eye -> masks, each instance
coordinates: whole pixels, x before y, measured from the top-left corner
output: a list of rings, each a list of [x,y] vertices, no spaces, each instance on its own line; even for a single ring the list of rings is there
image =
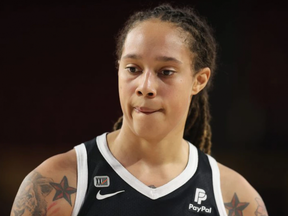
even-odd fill
[[[130,66],[125,68],[128,72],[132,73],[136,73],[141,71],[136,67]]]
[[[172,70],[162,70],[160,74],[164,76],[170,76],[176,72]]]

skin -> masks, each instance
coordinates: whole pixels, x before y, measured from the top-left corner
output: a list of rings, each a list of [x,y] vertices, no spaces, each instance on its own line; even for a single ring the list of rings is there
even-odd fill
[[[11,215],[20,216],[30,216],[34,215],[49,216],[49,215],[58,216],[62,215],[65,216],[71,215],[74,205],[76,193],[76,187],[77,167],[76,154],[74,150],[72,150],[66,153],[54,156],[48,159],[41,164],[34,170],[26,176],[21,185],[15,198],[11,212]],[[61,182],[63,183],[67,180],[67,187],[61,188]],[[70,195],[66,196],[62,191],[64,191]],[[56,187],[60,184],[60,188]],[[55,197],[56,194],[59,198]]]
[[[146,184],[156,186],[163,185],[181,173],[186,165],[188,160],[188,146],[186,141],[182,137],[189,107],[192,97],[205,87],[208,81],[210,74],[209,68],[205,68],[196,74],[192,69],[191,52],[184,43],[187,36],[180,31],[170,23],[164,23],[157,20],[151,20],[140,24],[131,31],[127,36],[122,55],[119,61],[119,69],[118,73],[120,102],[123,113],[123,124],[121,130],[108,135],[108,139],[109,147],[112,153],[133,175]],[[157,182],[153,181],[150,179],[158,179]]]
[[[116,159],[133,175],[149,187],[158,187],[167,183],[180,174],[184,169],[188,160],[188,144],[183,138],[183,133],[188,110],[191,99],[205,87],[210,77],[210,68],[204,68],[196,73],[193,69],[193,55],[188,48],[185,42],[187,34],[169,23],[156,20],[149,20],[139,24],[129,32],[124,45],[122,55],[119,61],[119,93],[123,117],[123,124],[121,129],[108,134],[107,138],[109,149]],[[11,215],[37,215],[37,211],[42,215],[71,215],[73,208],[77,191],[76,185],[77,175],[77,166],[75,150],[52,157],[39,166],[27,176],[20,187],[12,208]],[[218,163],[220,172],[221,188],[223,198],[228,216],[236,215],[255,216],[267,216],[268,214],[261,198],[254,188],[240,175],[234,171]],[[58,196],[57,188],[66,178],[70,196]]]

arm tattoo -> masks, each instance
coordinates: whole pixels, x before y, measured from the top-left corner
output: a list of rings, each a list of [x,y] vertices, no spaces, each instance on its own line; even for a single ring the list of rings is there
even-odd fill
[[[27,212],[34,216],[42,215],[45,216],[47,215],[47,202],[45,199],[51,192],[54,188],[56,191],[55,195],[53,201],[63,198],[72,206],[71,201],[71,194],[75,193],[77,189],[68,186],[68,181],[65,175],[59,184],[58,184],[53,181],[53,179],[44,177],[39,173],[35,171],[24,180],[23,184],[20,188],[19,193],[15,199],[13,207],[13,212],[15,216],[20,216]]]
[[[268,216],[268,214],[264,203],[262,199],[257,197],[258,198],[255,198],[256,201],[258,205],[256,210],[255,212],[255,216]]]
[[[245,202],[240,202],[236,193],[234,193],[234,195],[230,203],[225,203],[225,208],[229,210],[228,216],[243,216],[243,210],[250,204]]]
[[[71,187],[69,187],[67,178],[65,175],[59,184],[51,182],[50,184],[56,191],[56,193],[53,199],[53,201],[57,200],[61,198],[64,198],[72,207],[71,200],[71,194],[75,193],[76,191],[76,189]]]
[[[30,212],[32,216],[33,215],[46,215],[47,206],[47,202],[45,201],[45,197],[51,193],[52,189],[53,189],[49,183],[49,182],[53,181],[52,179],[44,177],[37,172],[34,172],[26,178],[23,183],[23,188],[21,188],[15,200],[13,208],[13,212],[15,216],[19,216],[23,215],[25,211]]]

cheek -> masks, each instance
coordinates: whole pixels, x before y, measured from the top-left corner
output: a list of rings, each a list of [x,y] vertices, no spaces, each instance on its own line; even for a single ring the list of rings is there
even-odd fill
[[[122,77],[119,77],[118,87],[119,93],[120,102],[122,105],[123,106],[131,97],[135,91],[135,86],[134,88],[133,82],[129,81],[126,79]]]
[[[167,88],[165,92],[166,95],[168,100],[170,101],[169,103],[174,112],[180,112],[182,113],[188,111],[190,105],[191,97],[191,87],[190,83],[181,82],[180,84],[179,82],[178,88]]]
[[[185,100],[189,100],[189,99],[191,96],[191,92],[192,86],[191,82],[189,82],[181,80],[176,83],[177,84],[173,83],[173,84],[166,87],[165,90],[166,94],[170,95],[173,100],[180,100],[178,101]]]

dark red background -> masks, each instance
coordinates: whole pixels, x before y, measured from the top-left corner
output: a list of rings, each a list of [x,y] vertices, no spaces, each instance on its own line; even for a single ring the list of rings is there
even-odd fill
[[[48,157],[69,150],[74,146],[112,128],[114,122],[121,114],[117,90],[117,71],[115,67],[115,47],[114,38],[126,19],[133,11],[156,5],[159,1],[107,1],[72,3],[5,2],[0,5],[0,170],[0,215],[8,215],[17,190],[24,176]],[[209,21],[215,31],[215,35],[220,47],[217,73],[211,95],[211,101],[213,140],[213,155],[218,161],[239,172],[251,183],[262,196],[271,215],[288,215],[288,210],[284,207],[288,205],[287,136],[288,105],[287,100],[287,74],[288,22],[287,3],[274,1],[265,3],[261,1],[230,1],[219,0],[215,1],[182,1],[178,4],[192,6]]]

